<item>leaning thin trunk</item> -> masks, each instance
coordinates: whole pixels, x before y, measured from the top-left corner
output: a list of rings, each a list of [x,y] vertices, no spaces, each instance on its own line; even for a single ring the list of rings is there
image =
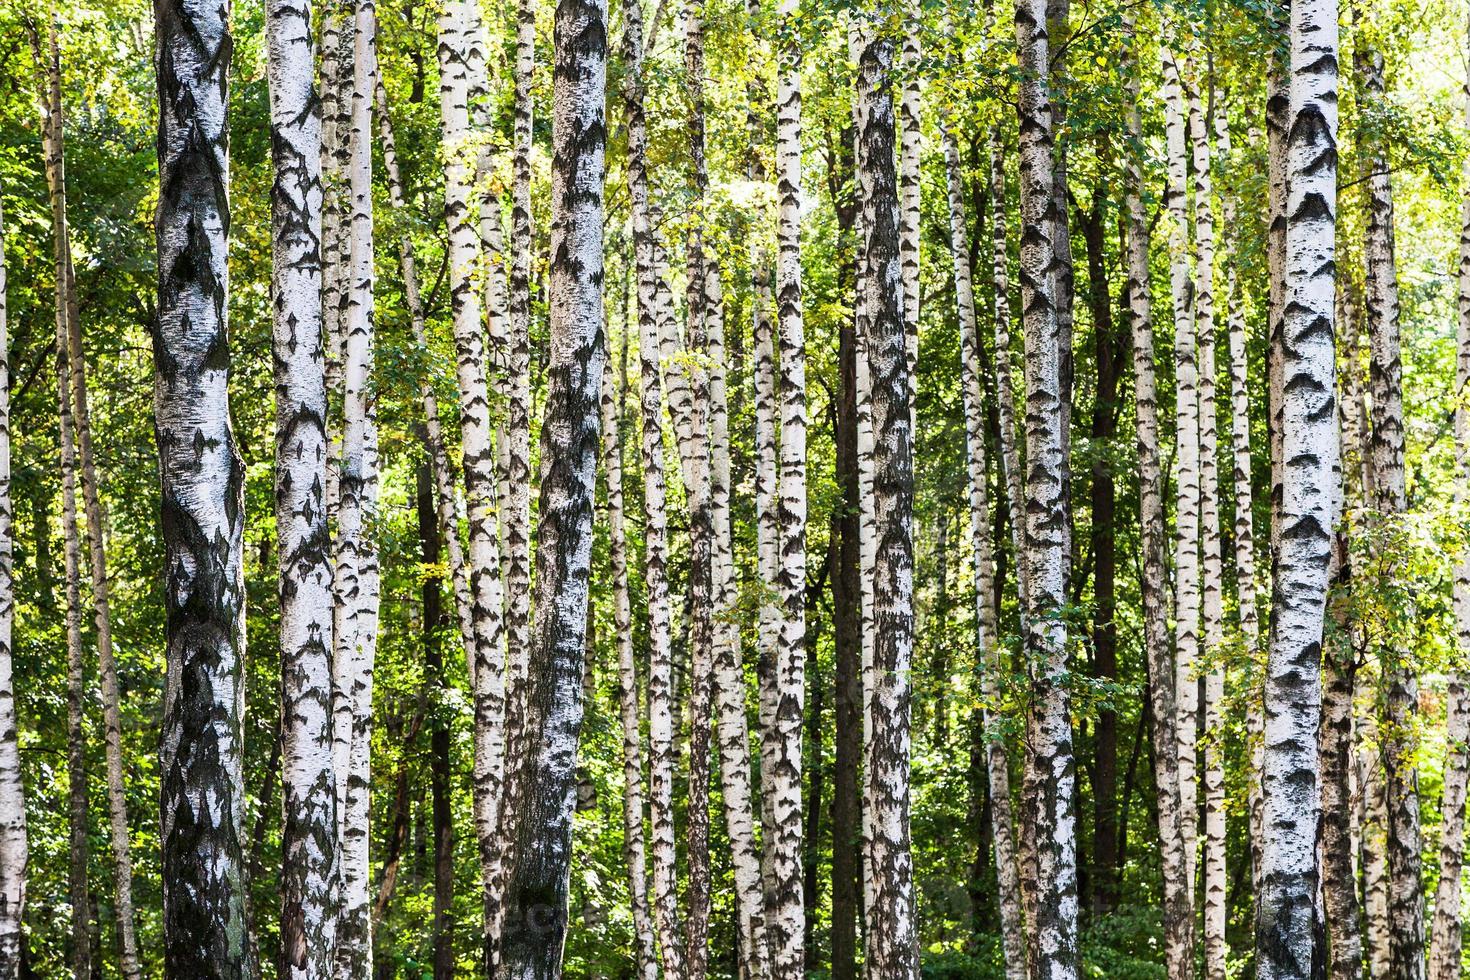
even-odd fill
[[[1150,301],[1149,226],[1143,198],[1143,156],[1139,102],[1140,78],[1135,21],[1130,13],[1125,23],[1130,42],[1128,54],[1130,108],[1127,119],[1128,149],[1126,160],[1126,244],[1128,316],[1132,335],[1138,469],[1140,482],[1141,588],[1155,766],[1155,789],[1163,889],[1163,918],[1167,974],[1170,980],[1192,980],[1194,974],[1193,909],[1189,894],[1176,754],[1168,749],[1176,743],[1174,678],[1169,635],[1165,553],[1166,541],[1153,332]]]
[[[658,318],[667,286],[657,265],[658,243],[650,209],[646,153],[647,138],[643,98],[643,49],[641,4],[636,0],[623,3],[624,112],[628,135],[627,175],[635,253],[641,382],[642,460],[644,491],[644,573],[648,621],[649,663],[648,698],[650,765],[650,854],[652,866],[654,919],[664,976],[672,980],[682,980],[685,973],[678,900],[673,777],[675,763],[671,610],[669,597],[666,481],[664,469],[663,392],[659,363],[660,352]]]
[[[1009,763],[1005,743],[994,718],[999,676],[1001,670],[988,493],[982,380],[980,373],[982,347],[977,328],[959,147],[952,120],[946,120],[943,135],[947,177],[951,253],[961,334],[961,360],[969,479],[970,524],[973,550],[976,624],[982,699],[988,704],[984,719],[986,738],[985,758],[990,787],[991,819],[1007,980],[1023,980],[1026,976],[1026,951],[1011,805]]]
[[[1448,688],[1448,741],[1450,753],[1446,763],[1441,808],[1440,880],[1436,893],[1428,973],[1430,980],[1459,980],[1461,967],[1461,883],[1464,849],[1467,784],[1470,780],[1470,687],[1467,683],[1465,658],[1470,655],[1470,549],[1461,553],[1456,565],[1453,595],[1459,665],[1451,672]],[[1455,493],[1458,507],[1470,506],[1470,410],[1463,399],[1470,384],[1470,196],[1462,206],[1462,230],[1459,257],[1458,334],[1455,399],[1456,472]],[[1466,113],[1470,119],[1470,92],[1466,92]],[[4,501],[0,501],[0,521],[5,520]],[[1470,175],[1470,161],[1466,161],[1466,173]]]
[[[13,526],[10,466],[10,374],[3,217],[0,217],[0,980],[18,980],[21,970],[21,950],[28,850],[24,793],[18,746],[18,726],[12,668],[12,632],[14,616]]]
[[[349,177],[350,237],[349,284],[345,319],[343,428],[337,520],[333,673],[334,686],[333,727],[338,798],[340,902],[336,959],[338,980],[358,980],[371,970],[370,764],[373,672],[378,635],[380,579],[379,560],[373,532],[378,498],[378,441],[373,391],[374,351],[374,271],[371,163],[371,119],[376,75],[374,0],[355,0]]]
[[[609,530],[609,560],[613,582],[613,612],[618,658],[619,703],[623,748],[623,803],[624,857],[626,864],[639,980],[658,980],[658,966],[654,944],[654,928],[648,900],[648,883],[643,818],[644,802],[638,672],[634,652],[627,565],[627,546],[624,513],[621,422],[623,415],[623,390],[614,384],[611,357],[604,370],[601,400],[602,443],[607,496],[607,518]],[[626,295],[620,312],[626,313]],[[628,338],[624,335],[624,355]]]
[[[272,199],[272,345],[276,391],[276,520],[279,569],[283,807],[281,877],[281,970],[292,980],[331,978],[337,921],[336,777],[332,756],[331,652],[333,648],[333,578],[325,500],[327,442],[325,424],[327,410],[321,327],[320,230],[321,226],[320,125],[314,81],[314,53],[309,0],[271,0],[267,16],[274,179]]]
[[[88,780],[84,723],[86,688],[82,627],[80,568],[81,540],[76,501],[76,465],[69,370],[66,303],[68,266],[64,248],[65,224],[57,223],[56,364],[58,391],[60,451],[66,590],[67,692],[67,765],[69,800],[69,846],[68,891],[71,909],[71,960],[74,977],[91,977],[92,963],[90,924]]]
[[[1296,0],[1291,11],[1287,165],[1291,174],[1285,208],[1284,336],[1291,340],[1281,346],[1282,496],[1280,503],[1280,549],[1273,589],[1272,635],[1266,682],[1264,769],[1264,841],[1256,926],[1257,964],[1261,980],[1294,980],[1311,976],[1320,953],[1315,910],[1319,881],[1317,842],[1320,808],[1316,741],[1320,712],[1320,660],[1332,524],[1339,505],[1340,470],[1334,401],[1335,345],[1333,340],[1337,109],[1337,5],[1335,0]]]
[[[530,639],[523,757],[518,762],[514,841],[504,900],[506,912],[496,976],[508,980],[553,980],[559,976],[566,931],[573,816],[576,800],[575,762],[582,712],[584,659],[603,360],[602,262],[606,51],[606,10],[601,0],[558,0],[554,25],[553,141],[549,356],[546,367],[547,391],[540,451],[541,466],[535,577],[535,616]]]
[[[901,274],[899,193],[894,163],[895,118],[892,79],[894,45],[884,25],[863,41],[858,67],[858,110],[857,164],[864,236],[861,253],[863,298],[859,333],[865,338],[872,385],[873,489],[877,547],[872,571],[874,636],[868,673],[865,778],[867,965],[870,975],[901,980],[918,977],[918,951],[911,849],[909,772],[911,695],[910,678],[914,633],[913,592],[913,430],[908,406],[909,376]]]
[[[229,418],[227,335],[227,81],[230,64],[229,5],[157,4],[156,59],[161,107],[158,140],[161,195],[156,216],[159,281],[154,347],[154,407],[160,464],[167,643],[167,670],[161,741],[161,816],[164,974],[169,977],[207,980],[243,980],[255,974],[244,927],[244,866],[241,853],[244,793],[242,771],[244,690],[243,463],[237,451]],[[205,796],[222,802],[213,810],[196,808],[191,802]]]
[[[1067,682],[1066,628],[1058,613],[1064,607],[1067,566],[1066,461],[1062,384],[1063,356],[1051,269],[1054,259],[1053,139],[1048,77],[1049,60],[1045,4],[1039,0],[1017,0],[1015,20],[1018,57],[1022,75],[1019,94],[1022,243],[1020,264],[1026,368],[1026,436],[1027,458],[1024,551],[1019,560],[1027,565],[1026,659],[1032,678],[1025,798],[1036,801],[1036,812],[1027,817],[1035,829],[1035,910],[1032,976],[1058,980],[1076,977],[1078,966],[1076,903],[1075,773]]]
[[[495,883],[498,860],[497,833],[503,786],[505,683],[501,644],[503,600],[500,561],[494,515],[496,487],[480,298],[473,283],[478,238],[466,155],[469,130],[467,54],[471,41],[466,3],[449,0],[439,13],[440,118],[444,135],[445,207],[449,238],[449,280],[459,402],[461,450],[469,528],[468,554],[473,652],[467,651],[474,704],[474,810],[481,860],[487,963],[494,959],[494,937],[501,912]]]
[[[1388,818],[1386,842],[1389,877],[1389,977],[1393,980],[1417,980],[1425,975],[1421,838],[1414,727],[1418,706],[1418,683],[1413,657],[1403,639],[1415,617],[1413,596],[1397,586],[1405,571],[1390,549],[1376,564],[1381,602],[1403,606],[1383,612],[1378,645],[1386,725],[1380,730]],[[1372,462],[1375,520],[1388,534],[1396,531],[1407,509],[1404,456],[1403,375],[1400,353],[1399,304],[1395,257],[1392,181],[1385,147],[1370,135],[1365,140],[1364,168],[1367,179],[1368,211],[1364,240],[1366,311],[1371,353]],[[1386,103],[1383,58],[1360,29],[1354,47],[1354,68],[1361,84],[1363,104],[1371,108]]]

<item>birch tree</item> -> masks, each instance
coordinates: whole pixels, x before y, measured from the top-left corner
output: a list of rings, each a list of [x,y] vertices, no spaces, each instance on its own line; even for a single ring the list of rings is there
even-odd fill
[[[959,145],[950,119],[941,129],[946,162],[951,254],[961,336],[961,359],[969,484],[970,525],[973,550],[976,630],[982,698],[993,705],[997,698],[997,677],[1000,671],[998,614],[995,605],[995,575],[992,549],[982,381],[980,373],[983,352],[977,327]],[[994,717],[994,709],[987,710],[986,770],[991,793],[991,821],[1007,975],[1008,980],[1024,980],[1026,973],[1025,944],[1011,802],[1008,752]],[[1003,207],[1003,197],[991,199]]]
[[[1138,34],[1133,15],[1124,22],[1129,42],[1126,65],[1130,106],[1126,121],[1130,147],[1125,164],[1126,251],[1128,316],[1132,341],[1142,541],[1141,586],[1153,740],[1156,746],[1174,746],[1176,717],[1169,631],[1165,555],[1164,483],[1161,463],[1149,264],[1150,229],[1144,204],[1142,128],[1139,101],[1141,67],[1137,58]],[[1189,980],[1194,976],[1193,907],[1189,893],[1177,755],[1166,750],[1156,752],[1154,768],[1163,892],[1166,967],[1171,980]]]
[[[593,502],[603,362],[602,259],[607,9],[599,0],[558,0],[555,14],[550,308],[551,314],[546,407],[541,435],[540,524],[537,533],[535,618],[530,639],[526,728],[529,750],[518,762],[514,845],[505,898],[507,912],[498,977],[514,980],[560,977],[566,926],[575,788],[576,745],[582,717],[582,681],[592,537]]]
[[[1340,475],[1334,400],[1334,285],[1337,106],[1337,8],[1334,0],[1300,0],[1291,6],[1287,162],[1290,178],[1285,201],[1284,336],[1291,340],[1281,346],[1282,496],[1279,506],[1280,550],[1273,590],[1273,624],[1266,682],[1264,770],[1264,839],[1256,927],[1257,967],[1262,980],[1309,977],[1313,969],[1314,909],[1320,874],[1315,841],[1320,808],[1316,740],[1320,711],[1320,655],[1332,524],[1338,505]]]
[[[1066,447],[1062,416],[1062,350],[1054,296],[1053,132],[1048,78],[1049,54],[1045,5],[1037,0],[1018,0],[1015,13],[1016,40],[1021,77],[1018,106],[1020,122],[1021,252],[1020,266],[1026,370],[1026,458],[1024,551],[1018,560],[1027,566],[1025,653],[1032,680],[1032,705],[1028,720],[1027,797],[1036,801],[1034,867],[1037,884],[1032,975],[1061,980],[1077,976],[1077,873],[1074,798],[1075,775],[1066,671],[1066,629],[1057,614],[1065,601],[1067,538],[1065,504]]]
[[[335,684],[333,726],[349,725],[345,758],[334,759],[338,787],[339,813],[340,918],[337,930],[336,973],[340,980],[356,980],[370,973],[372,954],[370,907],[370,765],[373,676],[378,636],[380,578],[378,549],[373,534],[379,491],[378,452],[374,383],[374,247],[371,156],[372,112],[376,80],[375,11],[373,0],[354,0],[353,83],[351,93],[348,188],[350,201],[349,281],[345,319],[343,427],[336,542],[333,675]],[[334,731],[334,744],[342,746],[344,733]]]
[[[21,969],[28,847],[24,792],[19,753],[18,723],[13,675],[14,573],[14,512],[11,494],[11,374],[10,341],[7,319],[7,286],[4,219],[0,212],[0,979],[19,980]]]
[[[272,345],[276,390],[276,520],[279,563],[283,800],[281,918],[283,971],[288,977],[310,980],[332,977],[337,914],[336,779],[332,755],[333,573],[325,501],[327,445],[325,426],[327,409],[321,324],[321,122],[314,81],[315,44],[310,30],[312,5],[304,0],[273,0],[267,11],[274,178],[272,198]]]
[[[858,332],[865,340],[871,376],[875,550],[872,572],[874,633],[866,694],[867,718],[865,753],[865,899],[867,922],[867,970],[873,975],[901,979],[918,977],[918,938],[915,917],[909,814],[909,770],[911,695],[909,675],[913,656],[913,436],[909,399],[908,347],[905,323],[898,182],[894,161],[896,127],[893,82],[894,42],[881,22],[865,31],[858,66],[857,170],[863,221],[863,294]],[[783,413],[783,433],[791,418]]]
[[[1447,742],[1451,751],[1446,762],[1441,806],[1440,877],[1436,891],[1428,970],[1429,980],[1452,980],[1460,975],[1462,938],[1461,915],[1467,785],[1470,781],[1470,689],[1467,685],[1465,658],[1470,655],[1470,551],[1463,548],[1456,561],[1453,594],[1458,662],[1450,674],[1448,686]],[[1458,275],[1458,325],[1454,407],[1456,447],[1455,502],[1458,508],[1470,507],[1470,405],[1465,402],[1470,385],[1470,196],[1462,204]],[[1466,91],[1466,116],[1470,120],[1470,91]],[[1470,160],[1462,173],[1470,177]]]
[[[244,790],[241,767],[243,696],[243,467],[230,424],[226,327],[228,158],[227,81],[230,64],[229,3],[208,7],[162,4],[156,6],[155,50],[160,104],[158,147],[161,194],[156,214],[158,309],[154,338],[154,409],[160,465],[167,643],[167,667],[162,730],[161,825],[165,977],[245,980],[255,974],[246,938],[241,837]]]

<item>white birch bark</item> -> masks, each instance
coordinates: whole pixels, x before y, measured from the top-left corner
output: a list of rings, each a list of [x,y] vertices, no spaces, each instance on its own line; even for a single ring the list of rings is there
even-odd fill
[[[347,181],[350,152],[349,144],[351,95],[351,48],[353,41],[350,0],[323,0],[320,65],[322,118],[321,170],[322,190],[322,331],[324,336],[326,389],[328,393],[327,435],[328,439],[327,474],[325,493],[329,527],[335,523],[339,494],[338,462],[341,454],[340,414],[341,410],[345,303],[347,294],[350,232],[350,216]]]
[[[276,390],[275,503],[279,576],[282,724],[281,970],[291,980],[317,980],[332,977],[337,919],[337,793],[332,751],[333,570],[325,501],[327,443],[325,425],[327,410],[321,324],[321,121],[314,82],[315,52],[309,0],[270,0],[266,14],[274,174],[272,201],[272,349]]]
[[[544,423],[541,432],[534,613],[530,639],[524,725],[526,752],[516,761],[514,839],[504,901],[506,912],[495,976],[501,980],[553,980],[561,976],[572,853],[572,820],[576,803],[576,751],[583,710],[583,681],[603,360],[603,263],[607,9],[602,0],[558,0],[554,21],[549,332]]]
[[[774,980],[799,980],[804,967],[802,877],[802,725],[805,712],[806,456],[807,452],[806,375],[800,238],[802,153],[801,88],[802,54],[797,30],[798,6],[795,0],[781,0],[778,6],[779,37],[776,106],[776,175],[778,206],[775,341],[779,422],[776,500],[776,591],[782,608],[773,666],[773,702],[767,737],[772,741],[769,809],[774,833],[768,843],[774,892],[768,931]]]
[[[675,767],[671,606],[669,597],[666,483],[663,450],[663,389],[660,371],[659,314],[668,288],[659,271],[657,238],[650,209],[646,155],[647,136],[644,114],[642,13],[639,0],[623,0],[624,112],[628,135],[627,174],[635,252],[641,388],[641,456],[644,490],[644,573],[648,621],[649,663],[648,698],[650,763],[650,838],[654,915],[663,975],[670,980],[681,980],[686,975],[679,908],[673,792]]]
[[[1456,627],[1457,659],[1448,680],[1447,756],[1441,805],[1440,875],[1432,924],[1428,975],[1431,980],[1458,980],[1461,974],[1462,925],[1461,917],[1467,784],[1470,780],[1470,688],[1466,684],[1467,660],[1470,656],[1470,548],[1463,546],[1456,562],[1453,601]],[[1462,513],[1470,504],[1470,404],[1465,400],[1470,389],[1470,195],[1462,203],[1458,277],[1458,318],[1455,414],[1456,460],[1455,503]],[[1466,162],[1461,176],[1470,188],[1470,161]],[[1470,120],[1470,83],[1466,86],[1466,117]]]
[[[65,159],[59,42],[55,18],[48,18],[45,53],[41,52],[39,32],[34,36],[33,52],[46,64],[41,94],[45,167],[54,226],[60,231],[57,246],[64,255],[66,271],[62,277],[66,318],[69,385],[76,468],[85,519],[92,604],[104,718],[104,742],[111,845],[115,886],[115,912],[119,949],[119,969],[125,980],[138,980],[139,972],[132,892],[132,869],[128,815],[122,757],[119,693],[111,630],[110,590],[108,581],[104,521],[92,444],[89,403],[79,304],[73,275],[65,184]]]
[[[1202,860],[1204,974],[1207,980],[1225,980],[1228,949],[1225,938],[1227,890],[1225,855],[1226,831],[1224,760],[1223,565],[1219,510],[1219,484],[1216,383],[1216,326],[1214,292],[1215,234],[1213,191],[1213,146],[1209,108],[1215,104],[1208,76],[1190,64],[1195,79],[1190,91],[1189,108],[1194,184],[1195,269],[1194,290],[1198,353],[1199,456],[1200,466],[1200,539],[1202,674],[1204,834]]]
[[[983,388],[980,371],[982,351],[976,318],[962,173],[958,142],[952,117],[944,122],[942,137],[946,161],[951,252],[961,338],[961,366],[966,431],[971,537],[973,546],[976,633],[982,697],[986,703],[986,770],[990,785],[991,819],[1007,980],[1026,980],[1026,949],[1012,812],[1008,752],[994,719],[1001,666],[988,493]],[[1004,198],[992,199],[996,208],[1004,208]]]
[[[469,530],[467,551],[473,651],[467,651],[474,702],[474,807],[482,870],[487,964],[494,961],[494,940],[500,913],[498,887],[500,810],[503,802],[505,746],[505,662],[501,644],[503,604],[500,555],[495,526],[496,481],[480,297],[475,287],[474,271],[478,260],[477,212],[472,199],[468,60],[472,39],[466,0],[451,0],[439,11],[437,56],[440,70],[440,117],[444,143],[445,208],[449,237],[449,275],[461,436],[461,455]]]
[[[376,521],[379,475],[374,379],[374,249],[371,164],[372,110],[376,84],[375,9],[373,0],[354,0],[353,69],[349,140],[350,258],[345,330],[343,427],[336,548],[333,674],[336,686],[333,727],[346,720],[350,728],[345,764],[336,768],[341,803],[339,849],[341,919],[338,924],[336,974],[339,980],[360,980],[371,973],[370,761],[374,667],[378,635],[380,572],[373,525]],[[340,746],[343,737],[334,731],[334,742]]]
[[[916,410],[916,367],[919,350],[921,180],[922,142],[920,59],[921,55],[922,7],[918,0],[903,0],[902,15],[906,27],[900,49],[900,91],[897,107],[898,133],[898,172],[900,203],[900,250],[904,305],[905,346],[909,379],[908,409],[913,422]]]
[[[1264,845],[1256,933],[1258,974],[1264,980],[1309,977],[1313,969],[1316,901],[1320,876],[1316,842],[1320,809],[1316,744],[1321,698],[1320,654],[1332,525],[1339,503],[1341,478],[1335,408],[1334,290],[1337,100],[1337,5],[1335,0],[1298,0],[1291,9],[1287,163],[1290,176],[1286,199],[1284,314],[1281,377],[1283,495],[1280,505],[1280,551],[1273,591],[1273,625],[1266,684],[1264,770]]]
[[[1185,846],[1186,882],[1193,907],[1198,864],[1198,752],[1201,585],[1199,537],[1200,504],[1199,383],[1194,283],[1190,271],[1190,212],[1188,194],[1187,99],[1180,55],[1168,45],[1161,45],[1167,166],[1164,204],[1168,223],[1168,249],[1174,332],[1176,442],[1174,457],[1176,499],[1175,548],[1175,647],[1176,750],[1180,788],[1181,826]]]
[[[1062,383],[1063,348],[1055,302],[1054,253],[1053,141],[1046,8],[1042,0],[1018,0],[1015,10],[1016,45],[1022,78],[1019,89],[1021,219],[1021,279],[1026,372],[1026,491],[1024,551],[1019,560],[1027,564],[1026,660],[1032,675],[1026,798],[1035,800],[1035,900],[1032,975],[1057,980],[1076,978],[1078,969],[1075,774],[1068,691],[1066,684],[1067,648],[1065,623],[1055,614],[1064,606],[1067,571],[1066,456]]]
[[[619,711],[623,753],[623,852],[627,869],[636,958],[636,976],[641,980],[657,980],[659,974],[648,894],[647,855],[644,840],[643,756],[638,673],[634,654],[631,609],[628,586],[627,549],[624,508],[621,423],[623,415],[624,392],[614,381],[611,357],[604,368],[601,408],[602,439],[609,534],[609,560],[613,581],[613,617],[618,658]],[[621,312],[626,330],[626,295]],[[623,338],[626,359],[627,338]]]
[[[14,618],[13,507],[11,496],[10,399],[11,378],[7,316],[7,278],[5,257],[3,215],[0,215],[0,980],[18,980],[20,973],[28,848],[24,792],[20,764],[12,655],[12,634]]]
[[[1128,14],[1124,24],[1130,41],[1127,58],[1130,105],[1126,123],[1131,148],[1126,158],[1127,266],[1128,316],[1132,338],[1137,452],[1140,483],[1141,586],[1153,740],[1155,746],[1174,746],[1176,717],[1168,616],[1164,482],[1161,459],[1149,264],[1150,230],[1143,197],[1144,183],[1142,129],[1139,101],[1141,66],[1137,56],[1138,40],[1134,15]],[[1194,980],[1194,912],[1189,892],[1176,753],[1155,750],[1155,789],[1162,877],[1166,969],[1170,980]]]
[[[913,431],[909,406],[910,382],[903,286],[899,189],[894,157],[896,126],[893,86],[894,43],[883,24],[864,37],[858,62],[857,98],[859,123],[856,162],[863,219],[862,286],[864,294],[858,331],[865,339],[871,382],[873,506],[877,538],[872,572],[874,633],[865,696],[867,706],[864,761],[866,968],[869,975],[902,980],[917,978],[919,965],[909,807],[911,684],[909,676],[913,657]],[[790,415],[783,414],[783,432]]]
[[[167,668],[161,741],[161,825],[165,976],[216,980],[244,980],[255,975],[245,927],[244,868],[241,852],[244,792],[242,767],[244,691],[243,463],[235,445],[229,414],[227,336],[228,78],[230,65],[229,4],[161,7],[155,34],[160,103],[158,148],[161,195],[156,220],[159,280],[157,324],[154,335],[154,409],[160,461],[165,598],[168,615]]]

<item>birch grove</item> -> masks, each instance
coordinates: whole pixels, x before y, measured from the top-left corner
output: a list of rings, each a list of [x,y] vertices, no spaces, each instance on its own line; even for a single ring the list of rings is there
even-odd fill
[[[1329,0],[1181,5],[748,0],[268,1],[260,6],[1,2],[0,239],[0,980],[31,976],[728,980],[1143,977],[1447,980],[1461,976],[1470,719],[1470,414],[1470,188],[1464,10]]]

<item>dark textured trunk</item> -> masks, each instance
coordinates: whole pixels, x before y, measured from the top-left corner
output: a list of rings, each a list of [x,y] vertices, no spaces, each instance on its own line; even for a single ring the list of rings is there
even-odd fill
[[[450,730],[440,711],[429,713],[431,818],[433,823],[434,869],[433,918],[431,935],[434,980],[453,980],[455,963],[451,921],[454,883],[454,837],[451,808],[451,789]],[[445,696],[444,661],[440,637],[444,624],[441,578],[428,574],[421,585],[421,626],[424,649],[425,684],[438,691],[430,697],[433,702],[442,702]],[[431,477],[427,462],[421,462],[416,470],[416,510],[422,558],[426,569],[439,567],[441,551]]]
[[[857,396],[855,324],[845,317],[838,326],[838,365],[839,393],[835,407],[836,479],[840,497],[834,525],[839,537],[839,551],[832,578],[835,655],[834,712],[834,779],[831,820],[832,848],[832,906],[831,947],[833,980],[856,980],[857,925],[860,908],[861,848],[859,771],[862,751],[862,663],[861,552],[857,446]],[[843,281],[850,289],[851,267],[843,272]],[[851,234],[851,209],[844,232]],[[841,140],[842,147],[851,146],[851,140]]]
[[[1106,195],[1101,187],[1095,189],[1092,206],[1081,222],[1086,243],[1088,276],[1088,302],[1092,313],[1096,387],[1091,433],[1093,460],[1091,468],[1091,547],[1094,606],[1092,632],[1093,676],[1102,683],[1114,683],[1118,680],[1116,606],[1115,484],[1111,450],[1117,427],[1119,382],[1123,360],[1120,335],[1115,331],[1104,246]],[[1118,899],[1118,813],[1117,798],[1118,737],[1116,712],[1101,707],[1097,713],[1092,780],[1093,834],[1091,905],[1094,912],[1105,913],[1116,906]]]
[[[582,715],[582,689],[603,363],[602,263],[607,17],[602,0],[557,0],[554,25],[553,143],[549,358],[545,369],[546,395],[540,452],[540,521],[536,536],[536,602],[529,654],[525,734],[530,750],[519,760],[512,862],[504,899],[507,912],[496,976],[505,980],[553,980],[560,977],[566,929],[575,791],[575,760]]]
[[[824,764],[823,731],[827,684],[820,667],[819,649],[822,620],[819,605],[822,592],[826,590],[826,579],[832,572],[840,545],[834,516],[825,563],[819,578],[808,585],[806,594],[808,633],[806,640],[806,677],[809,687],[806,725],[807,787],[803,835],[803,892],[805,969],[818,969],[819,960],[814,938],[820,914],[821,885],[820,870],[822,813],[827,781],[827,768]]]
[[[154,409],[160,464],[165,585],[167,672],[162,724],[161,813],[164,973],[175,980],[245,980],[255,975],[245,933],[241,840],[244,683],[243,468],[229,419],[226,251],[229,231],[227,109],[230,57],[229,2],[200,7],[160,0],[155,4],[157,77],[160,102],[158,138],[160,197],[156,214],[158,286],[154,349]],[[211,810],[190,804],[201,797],[217,801]]]

